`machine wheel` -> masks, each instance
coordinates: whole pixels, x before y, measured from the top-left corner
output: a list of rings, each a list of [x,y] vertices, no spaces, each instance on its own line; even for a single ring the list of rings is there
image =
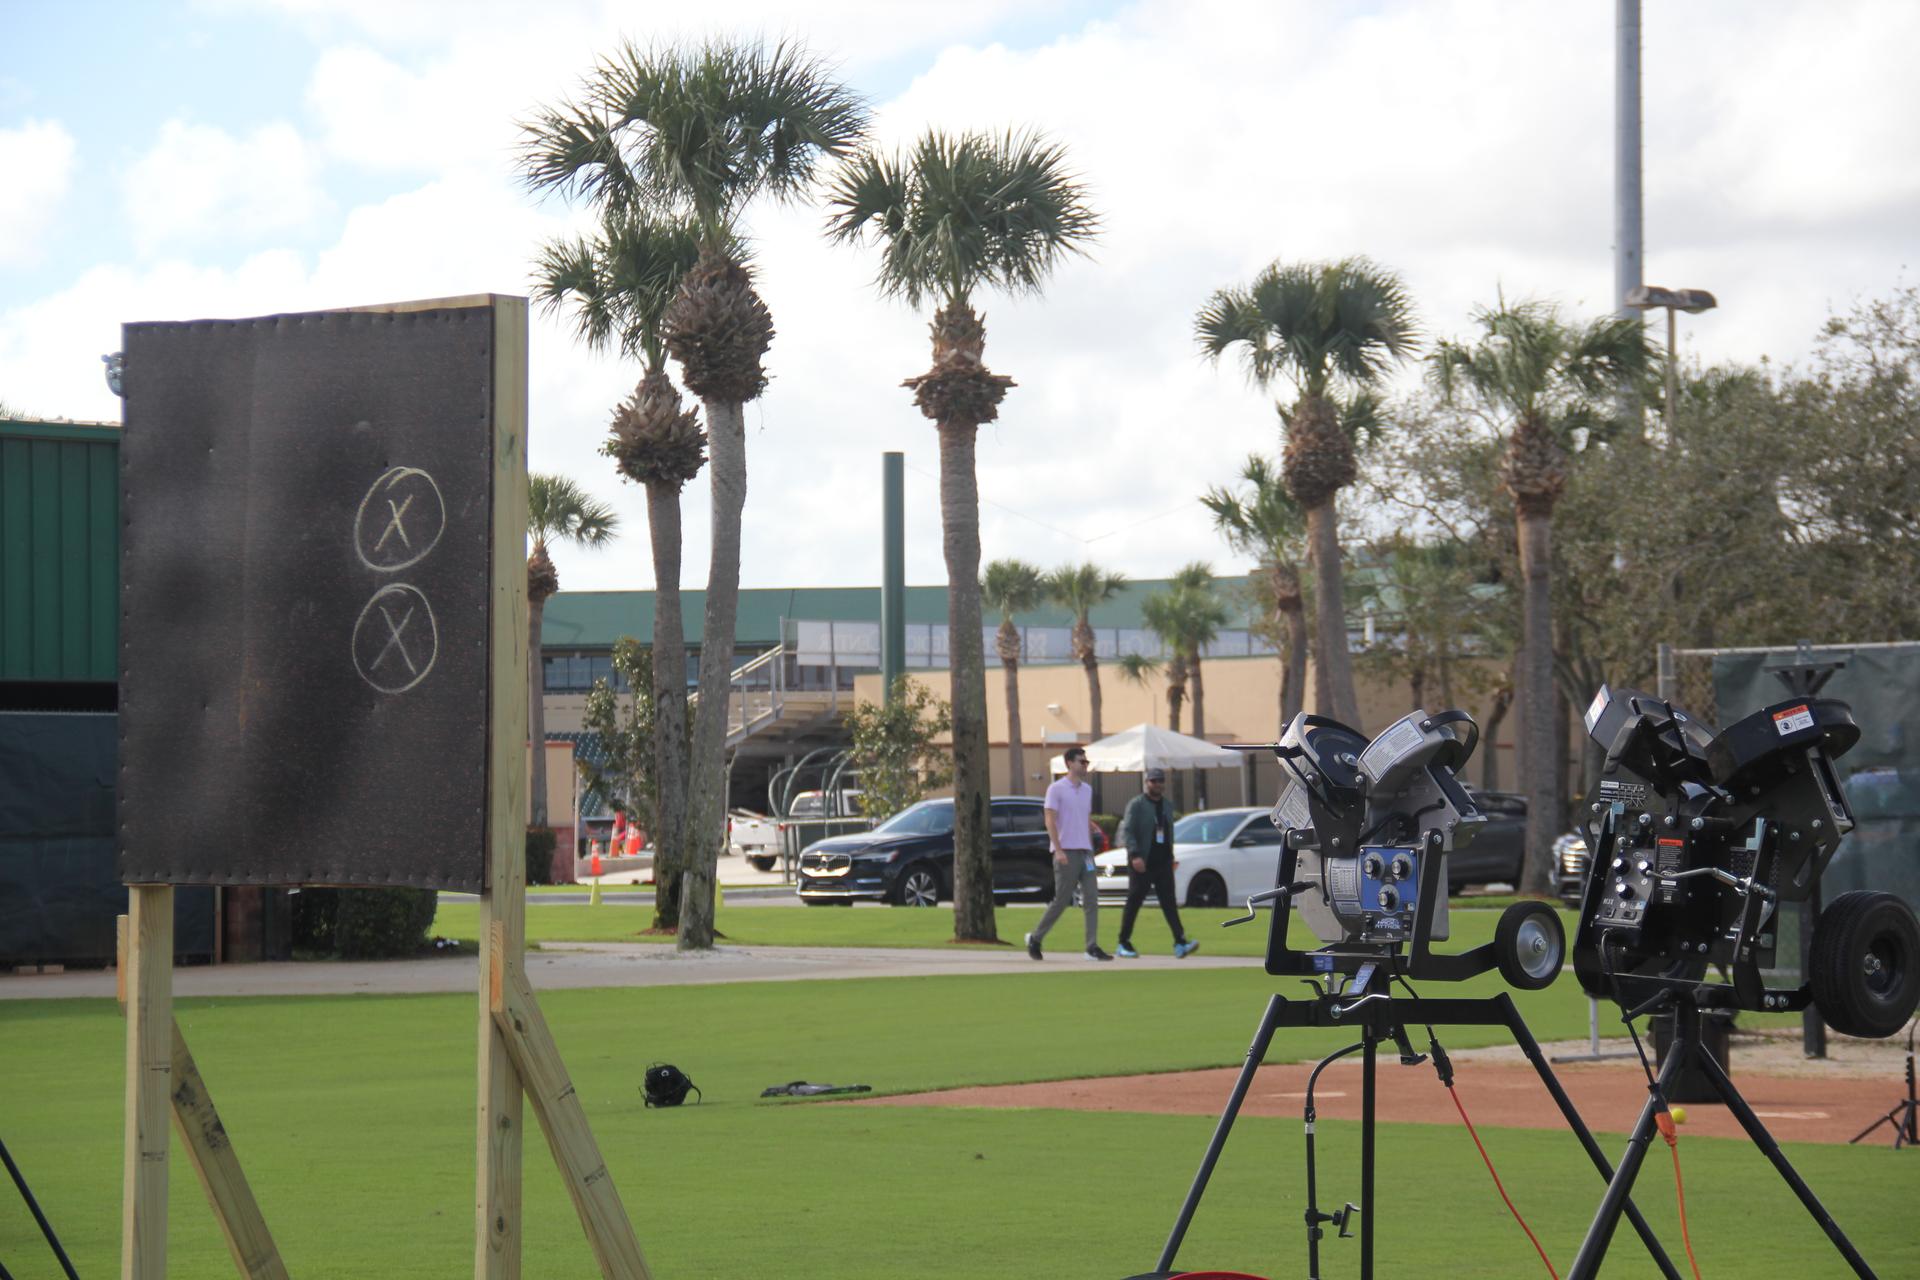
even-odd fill
[[[898,905],[917,907],[937,907],[940,895],[940,878],[934,868],[924,863],[916,863],[905,870],[898,881],[895,893]]]
[[[1227,889],[1220,876],[1210,870],[1196,873],[1189,885],[1186,905],[1191,908],[1207,908],[1224,907],[1228,905]]]
[[[775,867],[777,859],[773,856],[750,855],[748,861],[754,868],[762,872],[771,872]]]
[[[1522,990],[1540,990],[1551,984],[1561,969],[1566,953],[1564,929],[1556,912],[1545,902],[1531,901],[1512,904],[1503,912],[1498,922],[1494,942],[1495,955],[1500,973],[1509,985]]]
[[[1822,910],[1815,927],[1808,973],[1815,1003],[1826,1022],[1842,1034],[1885,1039],[1902,1028],[1920,1003],[1920,927],[1910,906],[1893,894],[1871,891],[1853,891],[1841,895]]]

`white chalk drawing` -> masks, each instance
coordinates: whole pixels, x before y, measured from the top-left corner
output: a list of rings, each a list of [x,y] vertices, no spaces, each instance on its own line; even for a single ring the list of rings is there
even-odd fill
[[[407,583],[392,583],[379,589],[364,606],[354,626],[352,644],[355,669],[371,687],[388,694],[404,693],[419,684],[433,668],[438,648],[437,625],[427,598],[419,589]]]
[[[445,530],[446,509],[438,486],[429,473],[412,467],[394,467],[379,476],[363,499],[355,517],[355,550],[363,565],[377,572],[395,572],[417,563],[432,551]]]

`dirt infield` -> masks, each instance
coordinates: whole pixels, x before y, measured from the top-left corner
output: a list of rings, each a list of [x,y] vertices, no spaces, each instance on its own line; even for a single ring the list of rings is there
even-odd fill
[[[1871,1059],[1801,1065],[1794,1075],[1744,1069],[1740,1043],[1731,1052],[1733,1081],[1770,1131],[1781,1141],[1845,1143],[1896,1104],[1905,1089],[1898,1057],[1875,1053]],[[1238,1069],[1224,1069],[957,1089],[868,1100],[848,1105],[1040,1108],[1217,1116],[1229,1094]],[[1535,1072],[1515,1050],[1475,1050],[1454,1054],[1457,1093],[1477,1127],[1562,1128],[1562,1117]],[[1646,1082],[1637,1059],[1555,1064],[1555,1072],[1592,1131],[1622,1135],[1630,1131],[1646,1098]],[[1459,1124],[1459,1113],[1429,1064],[1401,1067],[1390,1045],[1379,1058],[1376,1115],[1383,1122]],[[1300,1118],[1310,1064],[1263,1065],[1247,1096],[1241,1115]],[[1358,1120],[1361,1107],[1361,1069],[1357,1055],[1328,1067],[1315,1091],[1320,1117]],[[1738,1122],[1723,1104],[1688,1102],[1682,1136],[1743,1137]],[[1550,1055],[1584,1052],[1583,1044],[1546,1046]],[[1891,1132],[1884,1127],[1869,1142],[1891,1142]],[[1764,1046],[1756,1046],[1755,1058],[1767,1057]]]

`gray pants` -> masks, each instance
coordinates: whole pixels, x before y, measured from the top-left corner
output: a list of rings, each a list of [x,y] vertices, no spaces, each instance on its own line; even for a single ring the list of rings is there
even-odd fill
[[[1066,865],[1055,864],[1055,895],[1033,933],[1035,941],[1042,940],[1069,904],[1076,889],[1080,891],[1085,919],[1086,947],[1091,948],[1098,945],[1098,906],[1097,873],[1091,866],[1093,854],[1088,850],[1067,850]]]

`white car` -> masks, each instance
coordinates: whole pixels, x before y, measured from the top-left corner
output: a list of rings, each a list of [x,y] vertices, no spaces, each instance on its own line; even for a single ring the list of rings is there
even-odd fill
[[[1269,809],[1248,807],[1199,811],[1178,819],[1173,828],[1174,884],[1179,904],[1190,907],[1221,907],[1242,903],[1252,894],[1275,887],[1281,848],[1281,834],[1272,822]],[[1124,898],[1128,889],[1128,853],[1122,845],[1096,857],[1099,893],[1104,898]]]
[[[774,820],[744,809],[733,809],[728,813],[728,845],[730,853],[744,857],[756,868],[762,871],[771,871],[777,863],[780,851],[780,840],[777,825]]]

